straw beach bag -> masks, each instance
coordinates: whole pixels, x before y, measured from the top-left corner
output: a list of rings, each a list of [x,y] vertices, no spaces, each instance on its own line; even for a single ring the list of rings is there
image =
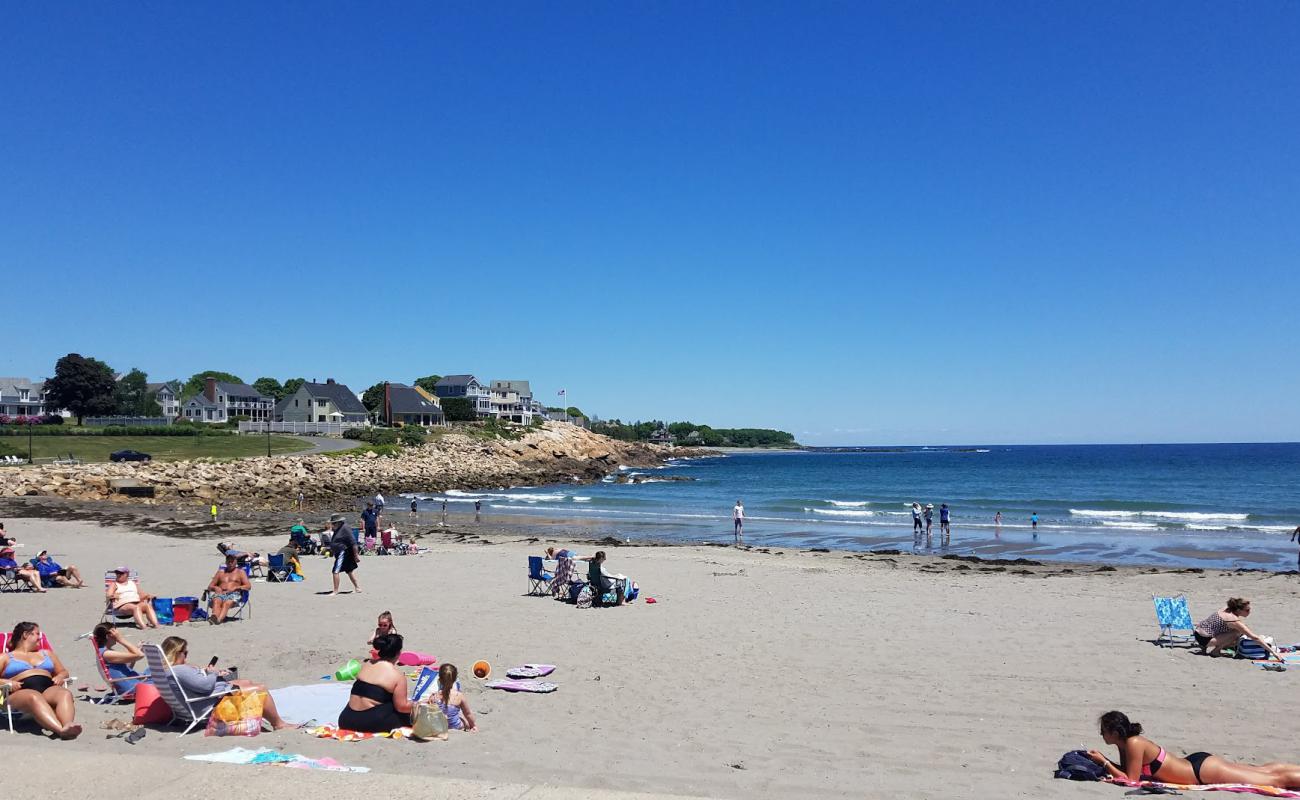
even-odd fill
[[[205,732],[207,736],[255,736],[260,733],[262,720],[264,697],[263,692],[249,692],[237,691],[223,697],[217,704],[210,717]]]

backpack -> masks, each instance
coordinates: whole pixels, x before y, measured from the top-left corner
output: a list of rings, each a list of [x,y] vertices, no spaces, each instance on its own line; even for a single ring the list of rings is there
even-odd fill
[[[1083,781],[1099,781],[1106,777],[1108,773],[1105,768],[1088,757],[1085,751],[1075,750],[1064,754],[1058,762],[1058,768],[1054,774],[1054,778]]]

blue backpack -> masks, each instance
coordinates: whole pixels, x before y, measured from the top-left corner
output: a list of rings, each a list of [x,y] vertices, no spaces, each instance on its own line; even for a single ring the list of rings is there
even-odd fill
[[[1088,757],[1085,751],[1075,750],[1064,754],[1058,762],[1058,768],[1054,774],[1054,778],[1083,781],[1099,781],[1106,777],[1108,772],[1105,768]]]

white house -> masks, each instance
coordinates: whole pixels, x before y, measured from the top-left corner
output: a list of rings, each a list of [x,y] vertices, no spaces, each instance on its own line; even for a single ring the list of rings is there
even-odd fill
[[[315,423],[330,422],[364,425],[369,424],[369,415],[365,407],[348,387],[330,378],[325,383],[305,382],[295,393],[284,398],[276,407],[276,418],[286,422],[311,422]]]
[[[182,404],[180,398],[181,389],[182,385],[180,381],[173,380],[168,382],[147,384],[147,388],[161,408],[162,415],[170,420],[180,416]]]
[[[490,383],[491,416],[503,420],[524,424],[530,424],[533,417],[532,394],[529,382],[525,380],[495,380]]]
[[[15,416],[40,416],[48,414],[59,414],[60,410],[47,408],[45,401],[44,381],[34,382],[27,378],[13,377],[0,377],[0,415]]]

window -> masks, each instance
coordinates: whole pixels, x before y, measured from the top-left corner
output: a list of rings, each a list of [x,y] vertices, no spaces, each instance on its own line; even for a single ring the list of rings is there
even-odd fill
[[[299,401],[296,397],[294,400],[294,406],[297,407],[299,406]]]
[[[326,407],[327,403],[327,399],[317,399],[316,402],[317,407],[322,408]]]

